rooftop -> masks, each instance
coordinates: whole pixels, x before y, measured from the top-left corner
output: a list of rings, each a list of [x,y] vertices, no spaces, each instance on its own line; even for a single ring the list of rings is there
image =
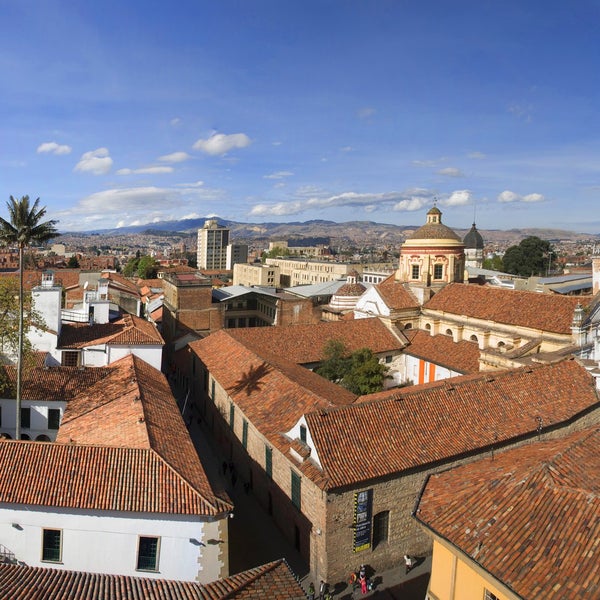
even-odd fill
[[[524,446],[496,456],[430,476],[424,488],[415,517],[437,535],[449,542],[522,598],[539,598],[569,600],[598,596],[598,574],[600,570],[597,547],[600,536],[600,431],[597,427],[569,435],[561,439]]]

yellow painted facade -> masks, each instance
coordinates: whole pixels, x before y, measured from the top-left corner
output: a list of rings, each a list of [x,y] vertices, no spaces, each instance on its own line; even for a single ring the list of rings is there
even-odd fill
[[[427,595],[427,600],[517,600],[518,596],[509,591],[473,561],[471,561],[463,555],[453,546],[442,540],[435,538],[433,548],[432,570]]]

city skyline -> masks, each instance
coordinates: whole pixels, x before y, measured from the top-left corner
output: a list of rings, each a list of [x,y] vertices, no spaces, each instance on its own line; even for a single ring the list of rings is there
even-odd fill
[[[402,225],[417,225],[436,200],[448,225],[465,228],[474,220],[481,229],[544,227],[595,233],[600,225],[593,211],[600,186],[600,144],[597,112],[599,43],[595,31],[600,11],[597,1],[584,0],[572,6],[552,1],[543,3],[409,2],[348,0],[180,2],[172,6],[155,3],[17,2],[9,0],[0,4],[2,43],[0,71],[4,85],[0,100],[3,136],[0,158],[4,195],[39,197],[61,231],[83,231],[208,216],[248,223],[324,220],[365,220]]]

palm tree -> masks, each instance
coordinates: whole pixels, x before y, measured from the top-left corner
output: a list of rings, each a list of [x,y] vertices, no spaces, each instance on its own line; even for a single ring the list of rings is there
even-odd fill
[[[19,201],[11,196],[7,206],[10,217],[9,221],[0,217],[0,242],[4,245],[17,245],[19,253],[19,320],[17,366],[16,413],[16,426],[15,439],[19,440],[21,436],[21,399],[23,356],[23,319],[24,289],[23,282],[24,260],[24,249],[33,243],[43,243],[59,235],[55,227],[57,221],[53,220],[41,222],[46,212],[46,207],[39,208],[39,198],[30,206],[29,196],[23,196]]]

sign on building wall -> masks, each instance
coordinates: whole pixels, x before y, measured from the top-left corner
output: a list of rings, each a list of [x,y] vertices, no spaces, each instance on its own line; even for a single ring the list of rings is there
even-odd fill
[[[354,516],[353,520],[354,528],[354,538],[353,551],[358,552],[367,549],[371,546],[372,518],[372,503],[373,489],[362,491],[354,492]]]

